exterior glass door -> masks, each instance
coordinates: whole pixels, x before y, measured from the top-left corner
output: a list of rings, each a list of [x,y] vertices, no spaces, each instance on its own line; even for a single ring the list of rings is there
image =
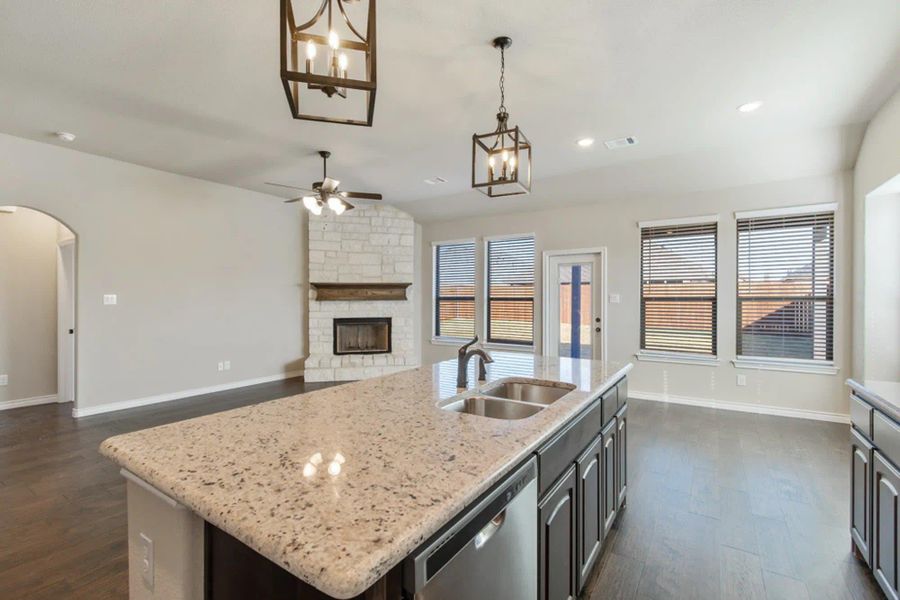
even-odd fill
[[[557,273],[558,303],[558,332],[557,348],[558,356],[576,358],[593,358],[593,348],[592,317],[593,311],[592,262],[580,262],[571,264],[559,264]]]

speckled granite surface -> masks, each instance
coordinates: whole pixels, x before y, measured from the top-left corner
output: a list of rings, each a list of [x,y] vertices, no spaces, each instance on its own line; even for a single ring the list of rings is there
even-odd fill
[[[357,382],[110,438],[100,446],[103,454],[306,582],[336,598],[349,598],[364,591],[589,403],[631,369],[631,365],[496,352],[487,373],[489,382],[514,375],[576,384],[576,389],[534,416],[511,422],[440,410],[437,404],[457,394],[455,360],[400,373]]]

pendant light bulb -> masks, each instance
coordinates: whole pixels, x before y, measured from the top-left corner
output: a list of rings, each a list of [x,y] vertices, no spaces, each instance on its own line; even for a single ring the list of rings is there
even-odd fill
[[[309,40],[306,45],[306,56],[308,60],[314,60],[317,54],[317,48],[315,43],[311,40]]]
[[[509,154],[508,150],[504,149],[502,152],[501,156],[503,163],[508,162],[509,158]]]
[[[340,70],[345,72],[347,70],[349,61],[348,57],[346,53],[341,53],[338,58],[339,66]]]
[[[337,34],[334,30],[330,30],[328,37],[328,43],[332,50],[337,50],[340,44],[339,38]]]
[[[509,165],[512,170],[515,170],[517,162],[516,158],[514,155],[510,157],[509,161]]]
[[[488,164],[492,169],[495,165],[495,159],[494,155],[491,155],[488,160]]]

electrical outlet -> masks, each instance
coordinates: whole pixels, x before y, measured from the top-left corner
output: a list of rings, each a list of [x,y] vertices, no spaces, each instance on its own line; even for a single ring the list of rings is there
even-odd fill
[[[220,361],[217,366],[219,372],[224,371],[224,362]]]
[[[154,544],[152,538],[141,532],[139,541],[140,549],[140,566],[142,578],[145,585],[148,589],[153,590],[154,584]]]
[[[747,382],[746,375],[742,374],[737,374],[736,378],[736,382],[738,386],[746,386]]]
[[[103,294],[103,305],[117,305],[117,294]]]
[[[231,364],[229,360],[225,360],[227,361],[224,361],[224,370],[228,371],[229,370],[231,369]]]
[[[0,374],[0,386],[7,386],[8,384],[8,375],[6,374]]]

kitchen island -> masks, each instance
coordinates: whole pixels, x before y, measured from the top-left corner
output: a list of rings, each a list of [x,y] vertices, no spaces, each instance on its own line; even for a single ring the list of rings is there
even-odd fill
[[[610,447],[600,430],[624,428],[618,439],[624,444],[625,377],[632,365],[497,352],[487,370],[487,382],[475,382],[475,365],[470,365],[469,389],[456,389],[456,360],[110,438],[101,445],[101,452],[121,466],[128,482],[130,587],[132,598],[204,598],[210,595],[209,536],[222,534],[260,555],[309,588],[312,597],[388,597],[386,578],[400,576],[401,563],[505,477],[534,456],[542,506],[555,499],[554,516],[568,513],[575,522],[575,480],[579,474],[601,483],[603,462],[615,488],[614,509],[624,504],[625,472],[624,451],[604,456],[602,449]],[[562,388],[562,396],[524,418],[505,419],[460,413],[461,400],[497,382],[534,381]],[[583,575],[571,564],[572,576],[544,573],[542,587],[581,586]],[[596,561],[597,545],[571,533],[573,556]],[[601,537],[609,524],[602,518],[590,520]],[[541,542],[559,543],[559,536]]]

